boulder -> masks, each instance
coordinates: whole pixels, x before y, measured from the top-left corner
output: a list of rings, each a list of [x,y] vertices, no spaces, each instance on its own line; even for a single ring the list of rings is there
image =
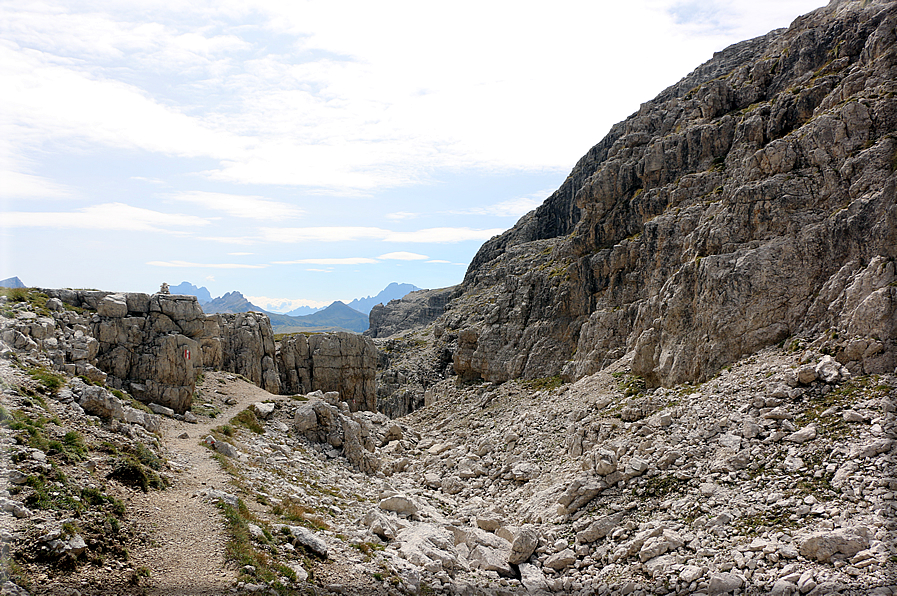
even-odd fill
[[[290,533],[293,538],[293,542],[295,546],[300,546],[324,559],[328,558],[328,547],[325,541],[312,532],[300,526],[289,526]]]
[[[539,539],[538,535],[535,530],[529,527],[523,527],[515,536],[507,559],[508,563],[518,565],[528,560],[538,547]]]
[[[437,573],[444,569],[449,571],[461,567],[452,535],[446,530],[430,524],[418,524],[400,530],[395,539],[400,555],[411,563],[419,567],[423,567],[432,573]]]
[[[572,565],[576,562],[576,556],[573,550],[567,548],[548,557],[543,566],[559,571],[564,569]]]
[[[625,517],[625,512],[619,512],[614,514],[602,516],[591,523],[583,530],[576,534],[577,542],[582,543],[591,543],[603,538],[615,529]]]
[[[252,408],[258,418],[265,420],[270,419],[274,412],[276,404],[269,402],[256,402],[252,404]]]
[[[403,516],[412,517],[418,514],[418,506],[409,497],[402,495],[394,495],[383,499],[378,503],[378,507],[383,510],[394,512]]]
[[[804,537],[800,540],[799,553],[803,557],[823,563],[829,562],[832,556],[839,553],[850,557],[869,547],[869,540],[864,529],[852,528],[830,531],[816,532]]]

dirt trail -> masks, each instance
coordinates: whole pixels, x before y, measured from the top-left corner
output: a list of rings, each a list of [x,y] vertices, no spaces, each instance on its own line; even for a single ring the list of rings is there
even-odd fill
[[[200,491],[213,488],[233,493],[233,488],[228,485],[229,477],[212,457],[212,452],[199,442],[212,428],[226,423],[232,417],[255,402],[278,397],[226,373],[206,373],[199,401],[214,403],[221,413],[214,418],[200,416],[198,425],[167,419],[163,422],[162,438],[166,457],[176,471],[173,485],[166,490],[137,496],[131,501],[132,514],[152,529],[157,546],[134,556],[134,566],[146,566],[150,571],[147,594],[151,596],[210,596],[229,593],[239,571],[225,561],[226,532],[221,513],[214,505],[200,495]],[[226,398],[234,398],[237,402],[231,406],[224,403]],[[189,438],[181,438],[186,433]]]

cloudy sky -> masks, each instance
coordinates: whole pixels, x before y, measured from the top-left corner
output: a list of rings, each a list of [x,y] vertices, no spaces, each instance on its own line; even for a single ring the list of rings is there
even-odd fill
[[[649,0],[421,2],[312,0],[231,1],[0,1],[0,279],[18,275],[27,285],[153,292],[163,282],[205,285],[214,297],[236,289],[272,311],[372,295],[394,280],[432,289],[458,283],[481,242],[509,228],[556,189],[579,158],[617,122],[729,44],[787,25],[797,16],[822,5],[821,0]]]

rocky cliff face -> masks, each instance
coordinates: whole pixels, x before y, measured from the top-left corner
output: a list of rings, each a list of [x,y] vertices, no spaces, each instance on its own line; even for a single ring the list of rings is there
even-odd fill
[[[281,385],[286,393],[307,393],[313,391],[338,392],[341,400],[347,403],[353,412],[360,410],[376,410],[377,404],[375,385],[375,377],[377,361],[377,351],[370,339],[355,334],[340,332],[339,333],[310,335],[295,334],[282,341],[276,357],[281,376]]]
[[[229,314],[205,315],[194,296],[44,289],[42,293],[50,298],[57,314],[41,317],[30,311],[0,333],[0,339],[17,349],[50,351],[57,367],[128,392],[141,401],[160,404],[182,414],[191,407],[197,374],[205,368],[225,370],[239,374],[270,393],[305,393],[316,390],[338,391],[354,410],[376,410],[375,378],[377,354],[371,341],[358,335],[344,333],[289,337],[280,350],[267,315],[253,312]],[[81,313],[63,309],[63,304],[78,309]]]
[[[560,189],[507,233],[486,243],[472,262],[458,297],[438,322],[459,335],[454,370],[463,377],[498,381],[556,375],[579,379],[630,352],[633,371],[654,385],[706,379],[726,363],[792,336],[830,333],[829,351],[856,373],[893,371],[897,349],[894,259],[897,255],[897,136],[897,43],[897,5],[890,2],[833,2],[779,31],[727,48],[617,126],[579,162]]]
[[[374,338],[385,338],[416,327],[425,326],[434,321],[444,313],[446,305],[460,293],[460,289],[457,285],[451,287],[433,290],[420,290],[408,293],[404,298],[389,301],[386,305],[378,304],[372,307],[369,317],[370,325],[364,335]]]

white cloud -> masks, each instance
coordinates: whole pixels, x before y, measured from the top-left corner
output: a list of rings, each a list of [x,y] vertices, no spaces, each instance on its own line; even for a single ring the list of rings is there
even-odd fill
[[[226,253],[230,256],[249,256],[255,254],[251,252],[229,252],[231,253]]]
[[[420,215],[419,213],[405,212],[395,212],[384,215],[386,218],[391,220],[398,221],[416,218]]]
[[[263,240],[270,242],[281,242],[285,243],[302,242],[328,242],[351,241],[370,239],[381,239],[390,232],[379,228],[371,227],[317,227],[295,228],[276,228],[264,227],[259,229]]]
[[[269,242],[295,243],[300,242],[340,242],[364,240],[378,240],[386,242],[441,243],[450,243],[474,240],[485,240],[505,231],[503,228],[475,229],[464,227],[446,227],[430,228],[407,232],[399,232],[373,227],[320,227],[298,228],[266,228],[260,228],[261,238]]]
[[[425,261],[428,263],[439,264],[449,264],[450,262],[451,261],[434,259],[432,260]]]
[[[446,213],[458,215],[495,216],[504,217],[519,217],[531,211],[541,205],[544,201],[553,191],[551,190],[544,190],[527,197],[523,197],[507,200],[496,204],[479,207],[474,207],[462,210],[454,210],[446,211]]]
[[[565,170],[613,124],[727,44],[783,25],[821,2],[764,0],[704,3],[663,0],[608,3],[567,0],[527,7],[508,1],[484,3],[459,0],[448,11],[441,4],[402,1],[288,3],[272,0],[252,4],[203,2],[191,7],[165,1],[136,9],[125,3],[81,6],[50,0],[4,7],[0,67],[5,92],[0,97],[0,115],[16,129],[10,137],[19,149],[51,148],[61,152],[92,150],[99,146],[213,160],[201,168],[215,181],[312,187],[330,193],[362,192],[419,182],[433,169]],[[640,39],[662,39],[668,51],[659,52],[655,43],[632,44],[634,33]],[[626,81],[612,94],[600,93],[605,80]],[[613,55],[626,46],[626,60],[599,60],[593,57]]]
[[[11,212],[1,213],[5,227],[36,227],[115,230],[154,232],[182,233],[167,228],[192,228],[208,225],[210,221],[203,218],[180,214],[169,214],[118,203],[107,203],[87,207],[68,212]]]
[[[473,229],[465,227],[441,227],[417,230],[412,232],[392,232],[383,239],[389,242],[438,243],[451,243],[476,240],[486,240],[504,232],[505,228],[479,229]]]
[[[420,260],[427,260],[429,256],[408,252],[391,252],[379,256],[378,259],[391,260],[413,261]]]
[[[174,260],[176,261],[150,261],[145,264],[158,267],[179,268],[203,268],[226,269],[260,269],[267,268],[268,264],[251,264],[207,263],[196,263]]]
[[[279,220],[300,217],[304,211],[290,204],[271,200],[264,197],[256,196],[196,191],[188,191],[170,195],[174,200],[196,204],[210,210],[221,211],[233,217],[242,218],[268,220]]]
[[[0,171],[0,196],[7,198],[49,198],[54,199],[71,197],[75,193],[65,185],[58,184],[43,177],[20,172],[13,170]]]
[[[333,265],[347,265],[370,264],[377,263],[376,259],[356,257],[354,258],[317,258],[282,261],[274,261],[273,264],[283,265],[302,264]]]
[[[246,245],[257,244],[261,239],[253,236],[201,236],[197,239],[227,244]],[[254,254],[252,253],[244,253],[247,254]]]

